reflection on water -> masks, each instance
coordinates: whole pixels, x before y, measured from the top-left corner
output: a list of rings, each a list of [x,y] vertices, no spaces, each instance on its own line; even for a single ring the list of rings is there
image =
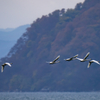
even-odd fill
[[[0,100],[100,100],[100,92],[0,92]]]

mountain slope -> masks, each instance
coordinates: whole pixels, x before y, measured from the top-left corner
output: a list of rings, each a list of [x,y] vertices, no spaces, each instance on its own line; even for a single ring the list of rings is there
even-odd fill
[[[13,46],[14,46],[17,41],[21,36],[25,31],[26,33],[25,29],[26,30],[27,27],[28,29],[29,25],[24,25],[17,28],[13,29],[7,29],[3,30],[5,29],[0,29],[0,49],[1,47],[0,52],[0,58],[3,57],[5,57]]]
[[[81,3],[77,4],[75,8],[76,9],[68,9],[65,13],[65,9],[59,10],[57,10],[53,12],[47,16],[43,16],[42,18],[38,19],[28,28],[26,33],[24,33],[22,37],[17,41],[17,43],[11,50],[6,58],[1,59],[1,64],[6,61],[13,62],[12,68],[5,68],[4,73],[1,73],[0,78],[1,82],[0,83],[0,91],[15,91],[16,89],[19,91],[40,91],[44,90],[51,91],[99,91],[100,89],[100,80],[99,82],[100,76],[100,66],[96,64],[92,64],[90,68],[89,69],[87,68],[88,62],[84,62],[84,63],[77,60],[72,61],[68,62],[64,61],[63,59],[74,56],[75,54],[79,54],[79,57],[82,58],[86,55],[87,52],[91,52],[88,58],[99,60],[100,58],[99,49],[100,51],[100,28],[99,30],[100,22],[100,4],[99,0],[86,0],[83,4]],[[60,59],[59,57],[60,63],[58,64],[50,65],[46,63],[46,61],[50,61],[56,59],[57,55],[61,55]]]

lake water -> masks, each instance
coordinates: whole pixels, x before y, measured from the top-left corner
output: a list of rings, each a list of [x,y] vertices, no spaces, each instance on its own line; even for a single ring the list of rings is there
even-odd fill
[[[0,100],[100,100],[100,92],[0,92]]]

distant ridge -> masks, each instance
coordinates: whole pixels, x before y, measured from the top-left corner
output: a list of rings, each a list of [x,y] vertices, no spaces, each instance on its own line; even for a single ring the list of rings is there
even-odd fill
[[[14,28],[7,28],[5,29],[0,29],[0,31],[5,32],[9,32],[14,30]]]
[[[25,31],[26,33],[26,30],[30,25],[27,24],[27,25],[20,26],[14,29],[13,28],[1,29],[0,30],[0,58],[3,57],[5,57],[13,46],[14,46],[17,41],[21,36]]]

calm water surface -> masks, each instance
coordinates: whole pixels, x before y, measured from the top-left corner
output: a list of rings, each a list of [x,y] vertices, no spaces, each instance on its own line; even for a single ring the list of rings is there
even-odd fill
[[[0,100],[100,100],[100,92],[0,92]]]

